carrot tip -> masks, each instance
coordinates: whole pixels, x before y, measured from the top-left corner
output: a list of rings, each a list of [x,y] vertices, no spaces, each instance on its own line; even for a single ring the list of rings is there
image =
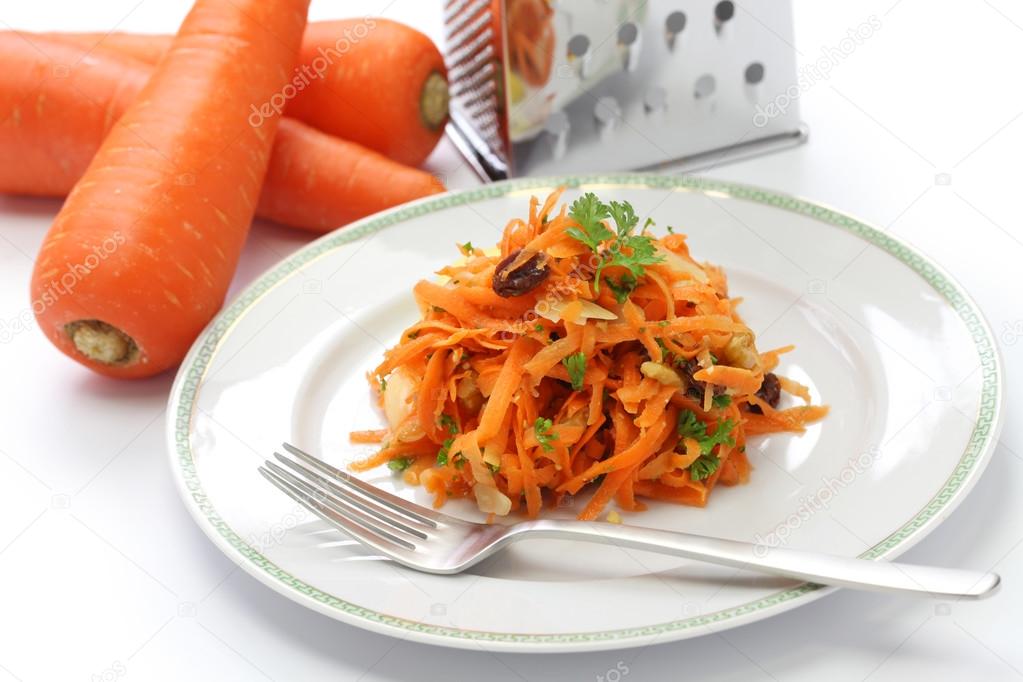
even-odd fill
[[[423,121],[428,129],[435,130],[442,125],[448,116],[449,106],[449,94],[448,83],[445,77],[438,72],[432,71],[424,82],[420,97],[420,110]]]
[[[83,356],[96,362],[112,365],[123,365],[135,359],[138,354],[138,347],[132,338],[113,326],[98,320],[85,320],[68,323],[64,328],[75,347]]]

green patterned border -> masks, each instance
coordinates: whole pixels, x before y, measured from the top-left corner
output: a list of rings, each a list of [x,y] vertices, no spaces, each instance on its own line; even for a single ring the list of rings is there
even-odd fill
[[[281,591],[297,591],[326,608],[348,615],[342,619],[403,637],[415,633],[430,636],[432,641],[458,646],[459,642],[523,644],[534,650],[564,650],[611,641],[625,646],[642,643],[642,639],[711,626],[755,614],[766,615],[766,610],[817,592],[822,586],[809,583],[730,609],[651,626],[608,631],[555,634],[509,634],[435,626],[383,614],[343,600],[307,584],[277,566],[241,538],[219,515],[198,478],[189,440],[190,426],[200,384],[220,343],[234,323],[271,288],[313,260],[344,245],[414,217],[509,194],[515,191],[563,185],[574,188],[584,185],[640,186],[669,190],[713,192],[805,215],[853,234],[883,250],[916,272],[952,306],[971,334],[982,369],[981,401],[975,427],[956,469],[927,505],[903,526],[860,556],[874,560],[916,542],[952,509],[983,469],[994,447],[1000,422],[1002,382],[1000,363],[991,332],[975,303],[944,271],[909,246],[845,214],[801,199],[742,185],[688,176],[624,174],[522,179],[482,186],[476,189],[421,200],[378,215],[321,238],[289,257],[254,282],[205,329],[182,365],[170,395],[168,429],[180,484],[195,504],[194,514],[208,533],[218,535],[251,564],[250,570]]]

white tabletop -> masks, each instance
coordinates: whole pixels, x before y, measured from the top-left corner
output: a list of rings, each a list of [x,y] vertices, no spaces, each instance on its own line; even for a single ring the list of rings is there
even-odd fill
[[[241,572],[205,538],[181,505],[171,481],[164,448],[164,412],[171,374],[132,384],[101,379],[53,350],[32,322],[22,331],[32,260],[59,201],[0,198],[0,672],[0,680],[251,680],[400,680],[411,679],[566,680],[761,679],[792,680],[1013,679],[1022,676],[1023,538],[1023,436],[1019,422],[1010,418],[988,471],[958,512],[903,558],[922,563],[998,570],[1005,580],[1000,594],[980,603],[943,603],[844,591],[767,621],[681,643],[586,655],[504,655],[433,648],[365,632],[299,607]],[[874,14],[881,27],[801,96],[802,115],[812,129],[809,145],[716,170],[717,177],[763,185],[833,205],[890,230],[938,259],[976,296],[998,336],[1007,371],[1009,411],[1023,396],[1023,303],[1019,157],[1023,147],[1023,7],[1008,0],[941,2],[911,0],[796,3],[796,41],[802,65],[809,64]],[[186,0],[39,0],[2,4],[0,29],[171,31],[187,11]],[[313,18],[382,13],[440,37],[439,1],[384,0],[338,3],[314,0]],[[309,239],[308,235],[267,224],[254,226],[233,290]],[[428,162],[454,189],[477,183],[446,140]]]

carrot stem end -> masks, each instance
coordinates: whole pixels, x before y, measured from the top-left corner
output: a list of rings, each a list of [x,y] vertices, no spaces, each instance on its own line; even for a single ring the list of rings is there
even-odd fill
[[[98,320],[85,320],[68,323],[64,329],[77,351],[90,360],[109,365],[123,365],[132,361],[138,356],[138,347],[132,338],[112,325]]]
[[[424,82],[420,97],[420,111],[425,126],[431,130],[435,130],[444,124],[448,116],[449,104],[449,94],[448,83],[445,77],[437,71],[432,71]]]

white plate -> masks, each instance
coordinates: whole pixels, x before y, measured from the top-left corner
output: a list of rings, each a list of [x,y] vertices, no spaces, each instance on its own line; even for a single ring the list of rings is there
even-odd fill
[[[732,293],[746,298],[741,309],[763,349],[795,342],[798,350],[783,357],[781,372],[810,386],[815,400],[832,406],[832,415],[802,436],[772,435],[751,446],[752,480],[748,485],[715,490],[705,510],[659,504],[625,522],[875,559],[896,556],[930,532],[959,503],[980,475],[993,449],[1000,421],[1002,380],[993,337],[974,302],[939,267],[903,243],[846,215],[803,200],[743,186],[681,177],[628,175],[515,181],[416,202],[331,234],[292,255],[256,281],[205,330],[181,367],[170,398],[168,433],[171,459],[186,505],[217,547],[249,573],[296,602],[360,627],[429,643],[510,651],[561,651],[617,648],[696,636],[774,615],[825,594],[827,589],[642,552],[549,540],[521,543],[461,576],[419,574],[371,556],[273,488],[257,474],[257,465],[286,439],[339,465],[368,453],[347,443],[349,430],[378,427],[382,420],[371,400],[364,374],[416,316],[410,287],[458,254],[454,243],[494,244],[508,219],[525,214],[529,195],[545,196],[556,184],[570,185],[569,201],[582,190],[633,203],[639,214],[686,232],[695,256],[726,266]],[[404,487],[383,468],[367,476],[372,482],[425,502],[423,491]],[[465,502],[450,504],[445,511],[472,516]]]

